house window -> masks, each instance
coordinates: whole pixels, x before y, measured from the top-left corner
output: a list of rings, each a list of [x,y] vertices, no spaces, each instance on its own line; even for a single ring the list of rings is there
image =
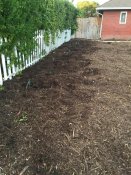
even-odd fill
[[[119,23],[122,24],[126,24],[127,18],[127,12],[121,12],[120,15],[120,19]]]

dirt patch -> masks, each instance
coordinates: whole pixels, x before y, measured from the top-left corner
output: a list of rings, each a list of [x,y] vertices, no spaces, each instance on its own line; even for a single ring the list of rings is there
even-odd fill
[[[11,81],[5,82],[4,91],[0,93],[0,174],[5,175],[19,175],[20,173],[26,175],[116,175],[126,175],[130,174],[130,124],[131,108],[130,104],[131,100],[131,90],[130,83],[131,75],[130,70],[131,64],[130,53],[130,44],[121,43],[113,44],[94,42],[86,40],[79,40],[75,39],[65,44],[51,53],[43,60],[23,72],[22,76],[17,76]]]

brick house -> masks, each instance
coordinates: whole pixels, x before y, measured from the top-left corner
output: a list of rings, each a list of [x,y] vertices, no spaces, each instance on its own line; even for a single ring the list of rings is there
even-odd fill
[[[103,40],[109,40],[113,39],[120,40],[131,40],[131,0],[110,0],[97,8],[97,12],[98,12],[100,16],[102,16],[101,24],[100,37]]]

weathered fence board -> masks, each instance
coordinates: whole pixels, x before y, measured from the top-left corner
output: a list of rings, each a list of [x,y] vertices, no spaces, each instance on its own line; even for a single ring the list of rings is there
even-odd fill
[[[88,18],[79,18],[77,19],[78,23],[78,29],[74,36],[74,38],[78,38],[93,39],[99,39],[100,35],[99,36],[100,31],[100,27],[99,22],[97,17],[92,17]]]
[[[15,46],[14,51],[15,55],[18,59],[18,61],[23,63],[23,66],[18,65],[20,66],[11,65],[10,62],[11,59],[2,54],[0,56],[0,85],[3,85],[3,82],[9,79],[13,79],[11,78],[16,75],[19,72],[23,70],[28,67],[29,67],[37,62],[42,58],[48,54],[53,50],[56,48],[57,48],[65,42],[68,42],[71,38],[71,30],[66,30],[61,33],[58,34],[58,38],[57,36],[54,43],[50,42],[51,43],[47,46],[44,42],[44,31],[37,31],[37,35],[36,39],[37,45],[31,54],[26,60],[25,57],[25,56],[18,52]]]

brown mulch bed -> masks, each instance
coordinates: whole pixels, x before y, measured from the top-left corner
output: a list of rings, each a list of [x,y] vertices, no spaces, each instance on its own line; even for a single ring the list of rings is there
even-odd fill
[[[131,173],[130,164],[130,155],[131,143],[130,139],[131,133],[131,54],[131,43],[109,43],[95,42],[86,40],[74,39],[55,50],[44,59],[30,68],[24,71],[22,75],[17,76],[13,80],[5,82],[4,86],[4,90],[0,92],[0,175],[127,175]]]

